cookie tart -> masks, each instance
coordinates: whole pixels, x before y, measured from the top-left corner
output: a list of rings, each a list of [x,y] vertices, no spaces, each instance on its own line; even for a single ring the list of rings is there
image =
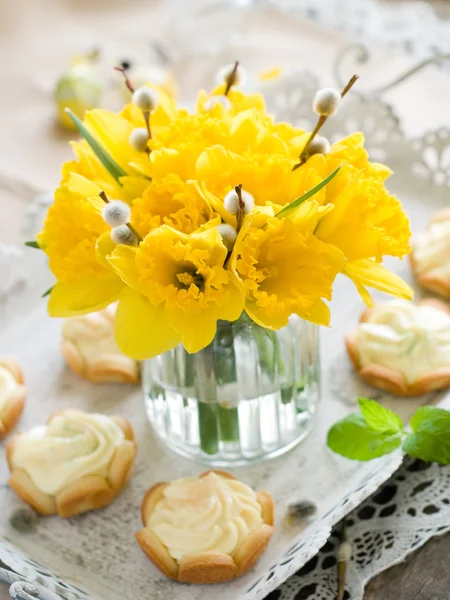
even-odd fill
[[[22,414],[25,402],[27,390],[23,384],[24,380],[22,372],[18,363],[12,359],[8,358],[0,358],[0,440],[16,426]]]
[[[153,563],[167,576],[182,582],[199,583],[217,583],[230,580],[241,575],[253,566],[265,551],[273,532],[274,512],[274,503],[270,493],[262,491],[256,493],[249,487],[224,471],[208,471],[196,477],[179,479],[169,483],[158,483],[148,490],[142,503],[141,514],[144,528],[136,534],[138,543]]]
[[[120,417],[86,413],[78,410],[69,409],[53,414],[45,426],[38,426],[11,439],[7,446],[7,459],[10,472],[9,484],[17,494],[21,498],[41,514],[45,515],[58,514],[62,517],[70,517],[83,512],[101,508],[112,502],[125,486],[131,475],[136,452],[133,430],[128,422]]]
[[[101,311],[87,315],[71,317],[65,320],[62,330],[61,352],[70,368],[80,376],[94,382],[118,382],[137,383],[139,379],[139,370],[137,362],[120,352],[115,341],[114,332],[115,304]]]
[[[419,395],[450,386],[450,309],[441,301],[428,299],[415,304],[402,300],[395,300],[378,306],[363,313],[357,330],[346,337],[346,346],[353,364],[358,373],[369,385],[386,390],[398,396],[412,396]]]
[[[418,282],[423,288],[430,290],[446,298],[450,298],[450,209],[444,209],[435,215],[428,224],[427,231],[415,236],[412,241],[410,258],[413,271]]]

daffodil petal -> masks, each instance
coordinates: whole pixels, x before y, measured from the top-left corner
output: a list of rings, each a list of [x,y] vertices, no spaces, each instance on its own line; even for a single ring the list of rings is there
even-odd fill
[[[119,276],[126,284],[135,289],[139,289],[139,281],[140,275],[136,265],[136,256],[138,248],[134,246],[122,245],[117,245],[113,252],[106,258],[108,262]]]
[[[212,342],[215,336],[217,327],[217,314],[215,310],[204,310],[195,314],[191,312],[187,313],[182,309],[175,309],[171,310],[167,310],[167,319],[173,329],[177,331],[180,336],[184,347],[188,353],[195,353],[200,351]]]
[[[155,357],[174,348],[180,341],[180,335],[169,326],[164,305],[153,306],[147,299],[138,292],[131,289],[125,289],[121,295],[115,317],[115,335],[117,344],[120,350],[125,354],[136,360],[143,360]]]
[[[70,282],[58,282],[53,288],[50,294],[48,305],[48,311],[51,317],[68,317],[76,315],[81,315],[100,310],[117,300],[124,287],[123,282],[118,278],[114,276],[104,277],[102,277],[78,280]]]
[[[245,300],[241,292],[235,282],[231,281],[227,287],[227,291],[228,295],[227,300],[224,304],[218,311],[218,315],[220,319],[230,321],[236,321],[241,315],[244,309]]]
[[[101,190],[101,188],[91,181],[85,177],[77,173],[72,172],[68,178],[67,182],[67,186],[70,192],[78,195],[84,197],[97,196]]]
[[[102,214],[103,209],[105,206],[105,202],[98,196],[88,196],[87,199],[93,207],[97,213]]]
[[[287,325],[288,323],[288,316],[285,314],[268,314],[266,310],[258,306],[255,302],[247,301],[245,308],[246,312],[255,323],[263,327],[274,330],[278,330]]]
[[[108,258],[116,248],[116,244],[112,241],[110,231],[107,231],[99,237],[96,243],[95,249],[95,253],[97,261],[102,265],[111,270],[112,266],[108,261]]]
[[[301,312],[297,313],[300,317],[309,321],[317,325],[324,326],[329,326],[331,318],[331,315],[329,307],[323,300],[318,300],[309,308]]]
[[[414,293],[411,287],[403,281],[400,277],[373,260],[361,260],[349,261],[344,265],[343,273],[349,277],[354,283],[364,301],[369,307],[373,306],[373,301],[365,286],[371,287],[400,298],[412,299]]]

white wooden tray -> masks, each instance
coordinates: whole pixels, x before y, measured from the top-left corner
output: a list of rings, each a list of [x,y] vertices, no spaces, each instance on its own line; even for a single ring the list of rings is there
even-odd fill
[[[0,562],[38,586],[42,598],[55,598],[48,589],[68,600],[87,598],[125,600],[143,597],[206,600],[213,594],[217,600],[253,599],[262,598],[307,562],[325,542],[333,525],[375,490],[401,464],[400,452],[363,465],[344,460],[328,451],[325,442],[328,427],[354,407],[359,394],[381,399],[407,416],[419,405],[431,399],[397,400],[370,389],[353,377],[343,345],[343,333],[353,327],[364,308],[351,284],[342,278],[338,283],[333,309],[333,328],[322,332],[322,397],[314,430],[305,442],[288,454],[271,462],[234,471],[237,476],[256,488],[267,488],[276,500],[276,530],[268,550],[252,572],[233,582],[216,586],[188,586],[169,581],[151,565],[136,544],[133,534],[140,528],[139,509],[144,491],[155,482],[201,472],[202,466],[179,458],[157,444],[146,418],[141,389],[119,385],[96,385],[80,380],[66,368],[59,352],[60,323],[48,317],[40,294],[48,287],[49,279],[43,254],[26,249],[21,258],[9,258],[11,289],[0,297],[0,352],[14,355],[22,364],[31,394],[20,426],[25,429],[43,421],[56,409],[74,406],[87,410],[122,414],[132,422],[136,432],[139,450],[135,474],[125,492],[108,508],[68,520],[51,517],[41,518],[30,533],[19,533],[9,524],[8,515],[19,503],[6,484],[7,474],[3,445],[0,449]],[[432,180],[441,167],[440,158],[445,148],[449,151],[450,131],[440,130],[412,143],[405,139],[390,108],[381,102],[354,96],[346,102],[338,117],[329,123],[328,135],[342,135],[348,131],[350,120],[367,133],[368,145],[375,159],[387,162],[397,172],[388,185],[403,200],[415,231],[421,230],[431,214],[449,202],[450,192],[443,179],[441,186],[433,185]],[[296,121],[305,119],[318,84],[312,76],[298,73],[285,78],[267,91],[268,102],[280,119]],[[285,502],[294,498],[309,499],[318,505],[317,515],[307,526],[288,528],[284,525]],[[407,261],[387,263],[408,281],[412,282]]]

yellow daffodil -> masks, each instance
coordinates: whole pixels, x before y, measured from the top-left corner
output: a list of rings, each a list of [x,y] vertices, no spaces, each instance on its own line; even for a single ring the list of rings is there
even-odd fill
[[[367,288],[373,287],[400,297],[411,297],[411,288],[381,265],[385,255],[401,257],[409,251],[410,226],[398,200],[387,192],[384,182],[391,172],[386,166],[369,161],[362,134],[355,133],[307,159],[300,167],[293,170],[311,134],[284,123],[277,123],[267,114],[262,95],[246,95],[232,87],[225,98],[225,84],[208,93],[200,92],[194,114],[177,107],[173,99],[157,87],[158,104],[151,112],[148,136],[143,111],[136,104],[128,104],[118,115],[104,110],[91,110],[77,126],[87,141],[73,143],[76,159],[64,165],[62,182],[37,243],[47,252],[57,282],[49,298],[49,313],[58,317],[98,310],[119,298],[115,331],[120,349],[138,360],[153,357],[182,343],[189,352],[197,352],[213,341],[218,320],[235,321],[244,310],[256,323],[274,330],[286,325],[291,313],[324,326],[331,320],[328,307],[336,274],[342,273],[351,279],[367,304],[372,301]],[[122,200],[129,224],[122,222],[113,232],[102,217],[105,204],[99,195],[102,190],[110,200]],[[282,209],[321,182],[340,166],[338,175],[305,202],[278,215]],[[233,197],[237,185],[249,203],[243,218]]]
[[[326,210],[320,208],[316,202],[308,202],[289,212],[288,216],[279,218],[273,216],[273,208],[256,209],[246,219],[236,242],[230,261],[230,267],[246,299],[246,311],[255,322],[267,328],[278,329],[286,325],[291,314],[296,314],[313,322],[328,326],[330,317],[328,306],[322,300],[331,300],[332,286],[337,273],[342,270],[344,259],[343,254],[335,247],[319,241],[313,234],[318,221]]]
[[[319,239],[340,249],[346,257],[344,273],[350,277],[367,303],[371,304],[370,296],[367,291],[363,292],[364,284],[382,290],[397,296],[412,298],[412,290],[397,277],[391,274],[379,264],[383,256],[387,255],[401,257],[409,252],[410,229],[408,220],[402,209],[400,202],[393,196],[388,193],[381,178],[369,177],[358,175],[334,197],[329,199],[334,208],[318,225],[316,234]]]
[[[224,268],[227,252],[217,228],[211,228],[201,232],[187,235],[164,225],[149,233],[139,247],[120,245],[110,255],[109,262],[129,288],[120,298],[116,318],[116,340],[122,351],[135,359],[143,359],[155,356],[174,347],[181,341],[188,352],[197,352],[212,342],[216,331],[216,324],[219,319],[230,321],[237,320],[243,311],[244,299],[230,273]]]
[[[132,208],[132,222],[139,234],[144,237],[152,230],[163,224],[169,225],[181,232],[192,233],[212,219],[214,215],[210,206],[199,193],[196,186],[193,182],[185,183],[176,174],[170,174],[159,179],[153,179],[140,198],[134,200]],[[221,219],[216,219],[218,225]]]
[[[37,237],[37,242],[49,258],[49,266],[58,281],[51,291],[48,308],[50,316],[63,317],[91,312],[103,308],[116,300],[124,285],[112,269],[97,260],[96,244],[99,237],[110,229],[87,198],[98,193],[98,188],[95,184],[73,173],[67,183],[63,184],[55,193],[55,200],[48,211],[43,230]]]

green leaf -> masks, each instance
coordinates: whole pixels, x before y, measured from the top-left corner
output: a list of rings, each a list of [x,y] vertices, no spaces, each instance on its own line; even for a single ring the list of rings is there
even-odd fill
[[[335,452],[350,459],[361,461],[368,461],[382,456],[391,452],[400,447],[402,440],[402,432],[395,433],[380,431],[372,428],[361,413],[352,413],[332,426],[328,433],[327,442],[328,447]]]
[[[65,112],[69,115],[81,135],[82,135],[107,171],[120,183],[120,178],[127,175],[127,174],[114,160],[109,154],[98,142],[91,134],[80,119],[68,108],[65,108]]]
[[[25,246],[37,249],[41,249],[39,245],[38,245],[36,241],[27,241],[23,243]]]
[[[436,462],[442,464],[450,464],[450,412],[443,409],[430,406],[425,406],[418,409],[413,416],[410,423],[414,433],[408,435],[403,445],[404,451],[409,455],[430,462]]]
[[[358,402],[363,416],[369,427],[376,431],[388,433],[395,433],[402,432],[404,426],[402,420],[397,414],[381,405],[376,401],[364,398],[359,398]]]
[[[301,196],[294,200],[275,215],[276,217],[280,217],[282,215],[286,212],[298,206],[315,195],[333,179],[338,173],[342,165],[339,165],[335,170],[316,186]]]
[[[43,293],[41,297],[44,298],[49,295],[50,295],[51,291],[53,290],[54,286],[51,287]]]

